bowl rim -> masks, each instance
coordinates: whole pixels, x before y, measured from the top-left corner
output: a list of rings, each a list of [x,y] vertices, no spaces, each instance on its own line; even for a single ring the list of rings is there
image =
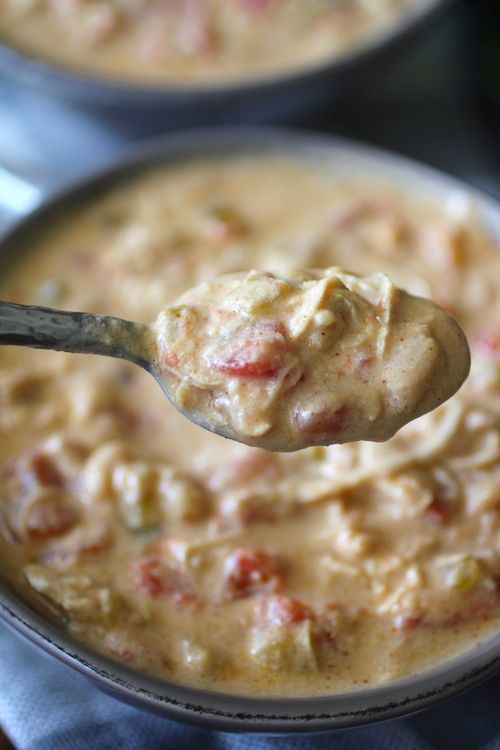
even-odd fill
[[[439,665],[397,681],[340,695],[284,699],[244,697],[191,688],[148,676],[82,645],[25,604],[8,586],[0,582],[0,617],[12,628],[46,651],[93,680],[104,691],[124,701],[177,720],[220,730],[277,733],[323,732],[365,725],[414,713],[471,688],[500,670],[500,631]],[[402,182],[410,192],[433,194],[440,198],[456,193],[469,195],[480,220],[496,236],[500,237],[500,204],[482,191],[470,187],[460,180],[401,156],[340,137],[273,128],[233,128],[188,131],[147,142],[112,164],[61,189],[26,217],[21,219],[0,236],[0,251],[15,247],[31,232],[68,207],[81,205],[97,194],[157,166],[168,168],[189,160],[256,155],[280,155],[312,164],[335,166],[348,173],[352,170],[376,176],[383,181]]]
[[[421,7],[414,8],[386,30],[337,56],[328,56],[320,61],[281,70],[265,72],[254,77],[248,76],[238,79],[209,81],[205,84],[183,82],[162,84],[116,79],[110,76],[96,74],[47,59],[8,41],[0,32],[0,70],[4,75],[23,80],[36,86],[48,86],[59,92],[73,95],[102,104],[132,104],[138,106],[146,106],[154,100],[172,104],[183,104],[195,101],[206,103],[210,101],[249,97],[258,92],[272,94],[285,86],[304,86],[319,78],[332,81],[342,75],[355,74],[364,63],[389,51],[396,46],[402,46],[412,34],[439,16],[447,8],[456,0],[426,0]]]

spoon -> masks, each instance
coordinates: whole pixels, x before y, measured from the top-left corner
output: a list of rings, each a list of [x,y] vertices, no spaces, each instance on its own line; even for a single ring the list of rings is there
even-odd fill
[[[215,431],[201,416],[190,414],[181,410],[173,395],[172,389],[154,364],[154,334],[149,326],[115,317],[85,312],[66,311],[40,306],[18,304],[0,300],[0,344],[85,354],[97,354],[127,360],[143,368],[155,378],[163,392],[175,407],[189,419],[203,428]],[[218,429],[217,433],[226,436],[222,429]]]
[[[127,360],[150,372],[174,407],[192,422],[212,432],[246,444],[274,451],[296,451],[310,446],[366,440],[381,441],[389,439],[406,423],[440,405],[459,388],[469,371],[470,357],[466,339],[457,322],[432,301],[415,297],[398,288],[383,274],[358,276],[334,267],[327,269],[291,270],[287,277],[259,270],[216,277],[185,292],[173,305],[161,311],[155,323],[147,325],[103,315],[0,302],[0,343],[81,353],[99,354]]]

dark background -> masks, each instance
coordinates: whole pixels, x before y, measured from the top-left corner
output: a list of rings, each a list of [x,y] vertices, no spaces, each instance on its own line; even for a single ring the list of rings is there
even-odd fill
[[[341,134],[400,152],[460,176],[500,197],[500,2],[496,0],[457,0],[435,20],[407,42],[381,65],[373,65],[356,77],[343,96],[336,95],[319,110],[302,114],[293,124],[302,127]],[[0,81],[0,165],[49,189],[99,164],[114,158],[132,143],[165,130],[165,118],[158,121],[144,120],[143,127],[130,128],[124,119],[104,120],[91,110],[78,110],[63,102],[30,92],[4,79]]]
[[[463,0],[453,4],[431,28],[425,30],[409,43],[401,55],[387,63],[382,72],[359,84],[359,90],[336,111],[329,107],[303,123],[318,129],[337,132],[397,151],[463,177],[500,197],[500,3],[496,0]]]

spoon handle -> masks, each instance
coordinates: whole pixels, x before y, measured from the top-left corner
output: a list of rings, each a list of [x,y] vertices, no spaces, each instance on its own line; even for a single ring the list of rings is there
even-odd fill
[[[147,347],[150,332],[147,326],[118,318],[89,313],[64,311],[44,307],[18,304],[0,300],[0,344],[15,345],[79,353],[91,353],[126,359],[149,369],[149,362]]]

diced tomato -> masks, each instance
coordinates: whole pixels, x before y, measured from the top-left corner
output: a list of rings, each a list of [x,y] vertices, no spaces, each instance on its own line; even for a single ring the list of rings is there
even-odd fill
[[[73,527],[77,520],[77,515],[73,508],[63,501],[56,498],[48,498],[38,502],[32,506],[29,512],[26,524],[27,531],[29,536],[34,539],[42,539],[61,535]]]
[[[165,356],[164,360],[167,367],[176,368],[178,367],[180,363],[180,359],[178,355],[174,352],[168,352]]]
[[[192,581],[174,564],[165,564],[158,556],[150,555],[136,561],[133,567],[135,578],[135,582],[139,590],[153,597],[164,594],[171,595],[176,603],[181,605],[190,603],[199,605],[203,602],[194,589]]]
[[[156,557],[147,557],[138,560],[134,565],[135,579],[137,585],[140,590],[152,596],[156,596],[170,590],[167,582],[164,577],[160,559]]]
[[[444,524],[450,519],[452,512],[452,506],[449,500],[439,495],[435,495],[429,506],[424,510],[424,517],[438,524]]]
[[[27,470],[36,483],[42,486],[60,488],[64,487],[65,483],[65,479],[52,456],[42,453],[36,453],[30,459],[28,463]]]
[[[247,378],[276,378],[292,354],[291,347],[286,340],[281,326],[270,322],[241,329],[231,337],[221,343],[222,354],[215,357],[211,363],[216,371],[232,376]]]
[[[262,597],[259,602],[256,609],[256,616],[258,624],[263,627],[277,626],[298,624],[306,620],[314,620],[315,616],[313,610],[299,600],[282,595],[275,594],[268,596]]]
[[[281,573],[282,567],[279,559],[275,556],[246,547],[237,548],[227,559],[225,566],[225,586],[230,595],[234,597],[242,597],[266,590],[275,591],[280,588],[282,581]]]
[[[297,427],[301,433],[314,435],[318,434],[333,434],[340,433],[347,428],[351,414],[351,410],[349,406],[345,404],[341,406],[333,409],[319,407],[317,408],[298,410],[294,415],[294,420]]]
[[[500,359],[500,332],[487,332],[477,337],[474,341],[474,347],[478,353],[484,356],[496,359]]]

